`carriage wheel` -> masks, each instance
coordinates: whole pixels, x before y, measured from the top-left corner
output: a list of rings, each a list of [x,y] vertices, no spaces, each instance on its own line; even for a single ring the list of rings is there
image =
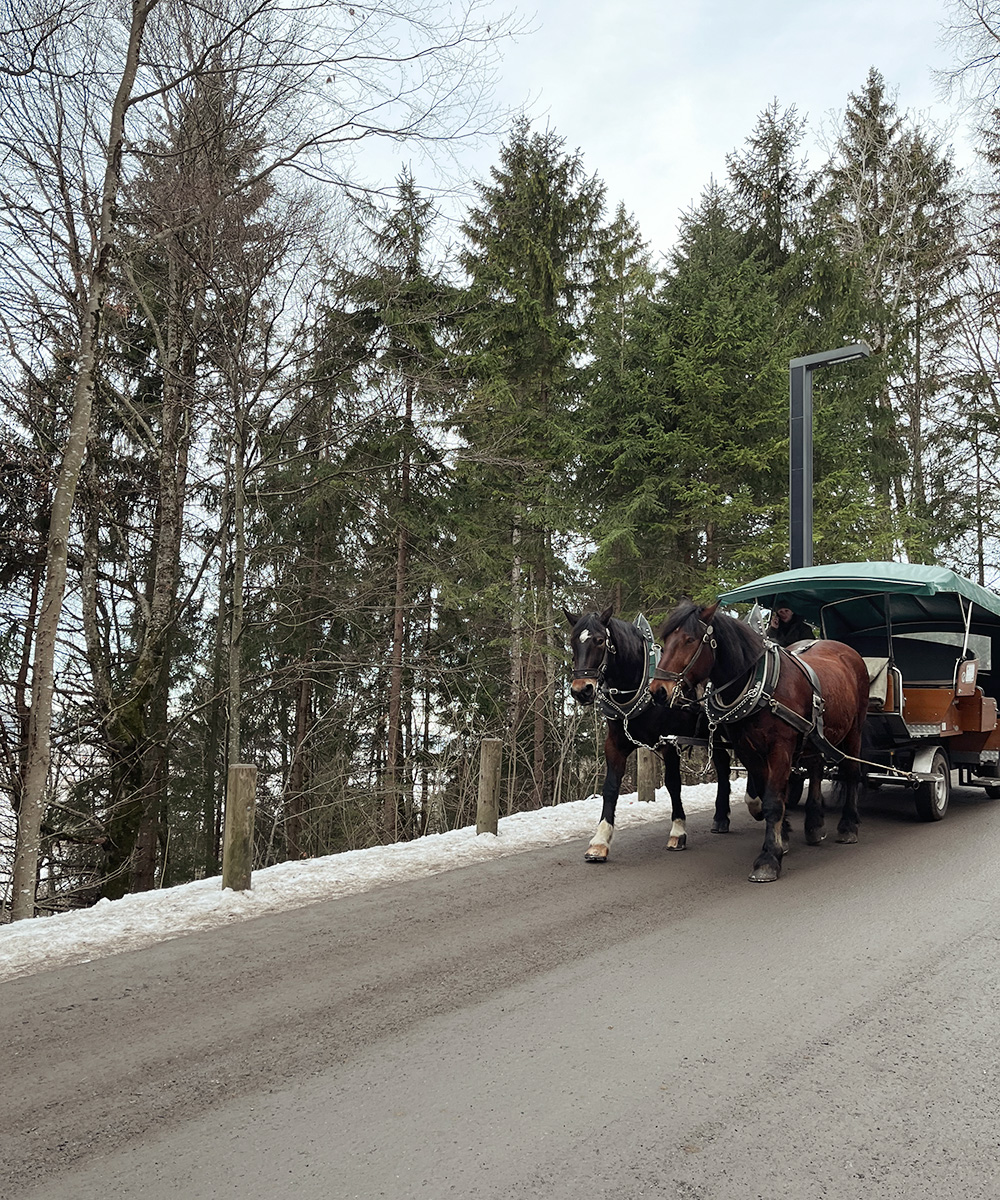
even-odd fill
[[[988,785],[984,788],[987,797],[991,799],[1000,799],[1000,786],[996,785]]]
[[[934,753],[929,772],[938,777],[931,781],[924,781],[919,784],[916,794],[915,803],[918,818],[923,821],[939,821],[944,817],[947,810],[950,796],[950,772],[947,758],[943,750],[938,749]]]

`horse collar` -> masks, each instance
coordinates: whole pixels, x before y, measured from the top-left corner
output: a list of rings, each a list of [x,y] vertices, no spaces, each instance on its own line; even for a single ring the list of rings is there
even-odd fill
[[[736,699],[728,704],[722,701],[719,694],[729,684],[725,684],[720,688],[714,687],[710,682],[706,685],[704,703],[706,714],[711,724],[731,723],[742,719],[758,709],[770,703],[772,692],[777,683],[780,666],[780,652],[777,645],[767,642],[763,653],[757,661],[744,689]]]
[[[607,663],[607,656],[602,664],[599,687],[599,695],[603,715],[608,718],[622,720],[626,735],[632,740],[627,728],[626,720],[643,712],[653,700],[648,688],[649,680],[658,657],[660,648],[654,644],[652,630],[643,614],[639,614],[634,623],[644,642],[643,675],[636,689],[620,689],[609,687],[604,674]],[[610,630],[607,644],[612,653],[617,653],[610,639]],[[619,702],[616,698],[617,694],[626,697],[625,702]]]

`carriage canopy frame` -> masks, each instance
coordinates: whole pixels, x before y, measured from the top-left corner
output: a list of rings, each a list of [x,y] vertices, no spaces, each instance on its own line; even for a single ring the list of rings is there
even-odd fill
[[[814,624],[820,624],[826,637],[871,632],[891,626],[893,633],[944,631],[1000,636],[1000,596],[949,569],[938,566],[889,562],[852,562],[802,568],[768,575],[719,595],[722,604],[756,603],[771,609],[779,597],[787,601],[798,614]]]

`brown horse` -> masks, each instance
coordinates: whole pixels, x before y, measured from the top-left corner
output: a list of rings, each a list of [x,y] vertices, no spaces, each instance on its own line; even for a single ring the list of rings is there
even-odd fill
[[[718,612],[718,603],[706,607],[684,602],[667,620],[660,633],[662,651],[650,688],[656,702],[665,705],[679,704],[705,686],[704,704],[711,726],[725,726],[726,736],[748,772],[760,801],[759,818],[765,822],[765,840],[749,877],[754,882],[772,882],[779,877],[789,830],[785,815],[789,781],[793,768],[805,771],[810,780],[805,815],[806,841],[814,846],[825,838],[821,786],[824,764],[838,764],[837,789],[843,802],[837,841],[856,843],[859,823],[858,801],[861,779],[859,756],[868,703],[869,681],[864,661],[854,649],[835,641],[804,642],[786,650],[765,641],[750,625]]]

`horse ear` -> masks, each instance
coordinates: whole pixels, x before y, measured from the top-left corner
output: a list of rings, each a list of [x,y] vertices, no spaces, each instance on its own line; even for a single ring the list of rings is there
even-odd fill
[[[601,624],[607,626],[610,619],[613,613],[613,604],[601,612],[600,617]]]
[[[715,603],[709,606],[702,608],[699,615],[701,620],[707,623],[712,620],[719,606],[719,601],[716,601]]]
[[[575,614],[566,609],[564,606],[562,610],[565,616],[565,617],[571,628],[574,628],[579,622],[581,618],[580,614]]]

